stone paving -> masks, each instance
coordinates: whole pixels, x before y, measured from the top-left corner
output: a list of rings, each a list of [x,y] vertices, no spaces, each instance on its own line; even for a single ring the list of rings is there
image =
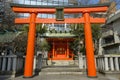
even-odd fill
[[[23,74],[22,76],[19,76],[15,78],[11,78],[8,76],[9,77],[4,76],[6,77],[0,76],[0,80],[120,80],[120,73],[114,74],[116,73],[111,73],[104,75],[106,74],[103,74],[97,73],[97,77],[95,78],[91,78],[87,77],[87,75],[86,71],[83,70],[83,71],[78,68],[80,67],[76,66],[48,66],[50,67],[46,67],[41,70],[41,72],[37,73],[40,75],[36,75],[32,78],[23,78]]]
[[[50,75],[46,74],[48,75],[44,74],[45,75],[40,74],[42,75],[35,76],[32,78],[23,78],[23,76],[15,77],[17,78],[13,78],[9,79],[11,78],[7,78],[3,77],[5,78],[0,77],[0,80],[120,80],[120,75],[119,77],[120,74],[112,74],[106,75],[98,74],[98,77],[96,78],[89,78],[85,75],[87,74],[82,74],[80,75],[76,74],[68,75],[54,74],[48,74]]]

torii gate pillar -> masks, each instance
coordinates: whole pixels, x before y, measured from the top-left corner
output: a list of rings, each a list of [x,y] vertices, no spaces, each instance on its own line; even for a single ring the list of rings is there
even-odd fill
[[[83,14],[85,22],[84,25],[85,41],[85,43],[86,47],[85,45],[86,49],[86,55],[87,63],[88,73],[88,77],[96,77],[97,76],[96,73],[95,63],[94,56],[94,51],[92,38],[92,34],[90,20],[90,14],[86,12],[84,13]]]
[[[35,20],[36,22],[36,16],[37,14],[33,12],[31,12],[30,15],[30,23],[28,35],[28,39],[27,48],[26,59],[24,73],[24,77],[32,77],[33,73],[33,66],[34,56],[35,48],[35,44],[36,30],[36,25]]]

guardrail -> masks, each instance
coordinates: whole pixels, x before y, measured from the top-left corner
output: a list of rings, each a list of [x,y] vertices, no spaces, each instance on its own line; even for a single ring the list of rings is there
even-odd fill
[[[115,72],[116,73],[120,72],[120,55],[102,55],[104,56],[99,56],[97,57],[98,69],[100,72],[107,73]]]
[[[97,71],[104,73],[120,73],[120,55],[98,55],[100,56],[95,56],[95,63]],[[83,56],[81,57],[80,55],[79,60],[79,68],[82,69],[87,69],[86,58],[87,57]]]
[[[87,65],[86,56],[79,56],[79,65],[80,69],[87,69]],[[95,56],[95,64],[97,70],[97,57],[99,56]]]
[[[24,58],[26,57],[22,56],[24,57],[19,57],[15,55],[8,55],[6,56],[0,56],[0,75],[12,75],[12,77],[13,77],[17,76],[15,75],[22,72],[23,74],[24,66]],[[100,56],[95,56],[95,60],[96,68],[99,72],[108,73],[120,73],[120,55],[98,55]],[[36,57],[34,57],[34,69],[38,69],[36,70],[40,71],[42,67],[46,67],[47,65],[47,60],[46,58],[44,59],[41,53],[40,55],[39,55]],[[84,56],[81,57],[80,55],[79,61],[79,65],[80,69],[87,69],[86,62],[86,57]]]
[[[24,65],[24,58],[23,57],[19,57],[15,55],[9,55],[5,56],[0,56],[0,75],[12,75],[12,77],[13,77],[17,76],[15,75],[19,73],[19,75],[22,71],[23,72],[24,67],[23,69]]]

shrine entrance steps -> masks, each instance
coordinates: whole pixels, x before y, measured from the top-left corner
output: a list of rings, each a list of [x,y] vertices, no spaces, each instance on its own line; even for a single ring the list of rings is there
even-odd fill
[[[75,75],[79,74],[83,74],[85,72],[82,70],[80,70],[78,66],[50,66],[52,67],[48,66],[50,67],[43,68],[39,74],[40,75],[58,75],[56,74],[61,75],[70,75],[77,74]]]
[[[78,60],[48,60],[48,66],[78,66]]]
[[[68,75],[73,74],[82,74],[86,71],[84,70],[80,70],[79,66],[78,65],[78,60],[48,60],[48,66],[42,68],[41,71],[40,73],[39,71],[39,75],[45,75],[58,74],[65,75],[63,74],[67,75],[68,73]]]

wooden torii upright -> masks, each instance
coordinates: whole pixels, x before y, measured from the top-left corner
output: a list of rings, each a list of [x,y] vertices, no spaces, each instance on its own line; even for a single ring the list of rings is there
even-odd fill
[[[103,12],[107,11],[109,4],[101,4],[85,6],[71,6],[73,7],[62,6],[60,7],[64,7],[64,13],[68,14],[77,13],[82,13],[83,15],[83,17],[79,18],[67,18],[63,20],[65,21],[56,21],[56,19],[52,18],[37,18],[37,15],[38,13],[43,14],[43,13],[48,14],[55,14],[56,12],[56,7],[59,7],[57,6],[45,6],[29,5],[15,4],[11,4],[12,10],[17,13],[30,13],[30,17],[26,18],[17,18],[15,19],[15,23],[20,24],[27,24],[31,25],[29,27],[28,40],[27,49],[26,60],[25,64],[24,77],[25,77],[29,78],[33,76],[33,66],[34,54],[35,42],[36,28],[36,24],[39,23],[55,23],[59,24],[68,23],[83,23],[84,25],[85,40],[86,52],[87,65],[88,71],[88,77],[95,77],[97,76],[96,71],[94,56],[94,51],[92,39],[91,27],[91,23],[105,23],[105,19],[103,18],[94,18],[90,16],[90,13],[97,12]]]

